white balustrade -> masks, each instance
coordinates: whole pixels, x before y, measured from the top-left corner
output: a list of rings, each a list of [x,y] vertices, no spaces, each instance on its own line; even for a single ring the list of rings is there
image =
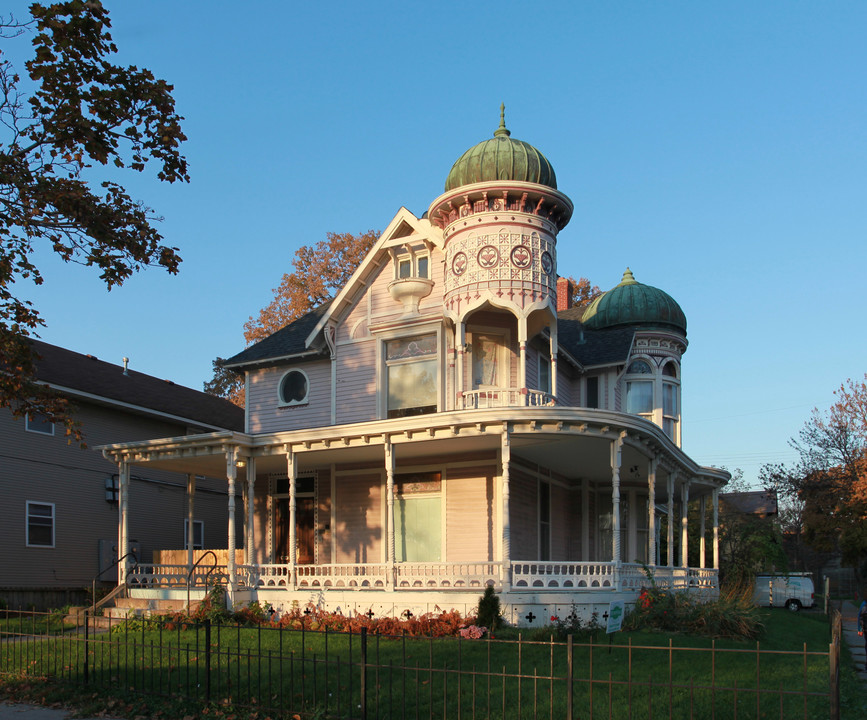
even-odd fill
[[[470,410],[475,409],[486,409],[508,407],[518,407],[529,406],[533,407],[552,406],[556,404],[555,398],[549,393],[531,389],[522,392],[516,388],[487,388],[462,392],[458,399],[458,409]]]
[[[411,562],[396,564],[396,589],[471,589],[478,591],[488,585],[498,587],[502,586],[502,564],[497,562],[460,562],[420,563]]]

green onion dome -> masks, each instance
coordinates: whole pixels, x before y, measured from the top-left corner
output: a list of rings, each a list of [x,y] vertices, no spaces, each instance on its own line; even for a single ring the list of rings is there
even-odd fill
[[[556,175],[551,164],[543,154],[531,145],[520,140],[512,139],[504,121],[504,105],[501,105],[500,127],[494,132],[494,137],[478,144],[467,150],[454,164],[447,178],[445,185],[446,192],[462,186],[475,183],[497,181],[518,181],[534,183],[556,189]]]
[[[598,329],[626,325],[647,325],[678,330],[686,336],[687,324],[685,314],[675,300],[661,289],[639,283],[635,280],[631,270],[627,268],[620,283],[615,287],[599,296],[588,306],[581,320],[588,329]]]

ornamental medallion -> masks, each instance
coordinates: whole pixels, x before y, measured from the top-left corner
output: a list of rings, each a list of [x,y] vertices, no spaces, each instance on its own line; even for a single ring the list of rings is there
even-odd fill
[[[551,255],[546,251],[541,254],[541,267],[544,273],[551,276],[553,269],[553,261]]]
[[[477,256],[477,260],[480,267],[488,269],[497,266],[500,258],[498,249],[491,245],[487,245],[480,249]]]
[[[457,252],[453,258],[452,263],[452,271],[454,275],[459,276],[463,274],[467,267],[467,256],[462,252]]]
[[[525,269],[530,267],[532,260],[532,252],[526,247],[521,245],[514,248],[511,252],[511,261],[514,266],[520,269]]]

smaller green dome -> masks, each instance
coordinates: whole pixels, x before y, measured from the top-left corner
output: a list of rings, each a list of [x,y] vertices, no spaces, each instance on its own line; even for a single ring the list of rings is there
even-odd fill
[[[625,325],[648,325],[674,328],[686,335],[687,324],[685,315],[676,301],[669,295],[660,289],[639,283],[635,280],[631,270],[627,268],[620,283],[615,287],[599,296],[588,306],[581,320],[588,329],[597,329]]]
[[[556,176],[551,164],[543,154],[530,144],[510,137],[511,133],[505,126],[504,115],[504,105],[501,105],[500,127],[494,132],[494,137],[478,144],[467,150],[454,164],[447,178],[445,185],[446,192],[462,186],[480,182],[503,181],[520,181],[534,183],[557,189]]]

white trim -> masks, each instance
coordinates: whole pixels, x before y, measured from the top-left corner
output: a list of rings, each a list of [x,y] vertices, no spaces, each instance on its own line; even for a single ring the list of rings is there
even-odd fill
[[[25,507],[25,546],[29,548],[35,548],[52,549],[56,547],[56,508],[55,503],[27,500]],[[51,508],[51,544],[33,543],[30,542],[30,505],[39,505]]]

